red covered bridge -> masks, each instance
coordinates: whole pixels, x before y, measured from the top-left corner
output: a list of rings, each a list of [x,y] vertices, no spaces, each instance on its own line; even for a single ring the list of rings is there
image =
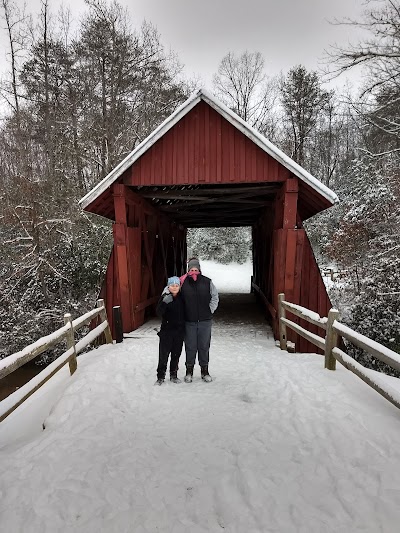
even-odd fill
[[[102,290],[109,316],[114,305],[121,305],[124,331],[129,332],[141,326],[153,309],[168,275],[185,273],[186,256],[186,230],[190,227],[227,227],[251,226],[253,236],[253,282],[259,290],[277,336],[277,295],[284,291],[286,298],[326,317],[330,304],[322,278],[303,225],[305,220],[334,204],[337,200],[336,195],[282,152],[210,94],[201,90],[194,94],[130,154],[101,182],[80,201],[84,209],[113,220],[114,243]],[[298,351],[315,351],[315,347],[293,333]]]

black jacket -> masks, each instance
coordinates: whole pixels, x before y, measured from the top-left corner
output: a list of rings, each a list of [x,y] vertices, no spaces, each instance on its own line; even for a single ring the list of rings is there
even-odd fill
[[[195,282],[190,276],[187,276],[181,287],[181,292],[183,297],[185,309],[185,319],[189,322],[195,322],[207,320],[211,320],[212,318],[210,307],[211,296],[210,287],[211,279],[199,273]]]
[[[161,330],[170,330],[180,328],[184,328],[185,319],[184,310],[184,305],[182,296],[180,292],[179,292],[172,302],[166,304],[163,300],[165,294],[161,296],[156,309],[157,313],[162,319]]]

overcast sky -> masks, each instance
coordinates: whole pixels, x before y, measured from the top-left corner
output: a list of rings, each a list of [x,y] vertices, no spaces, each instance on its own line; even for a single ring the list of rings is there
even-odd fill
[[[200,76],[205,86],[211,88],[212,74],[216,72],[221,58],[230,51],[240,53],[245,50],[261,52],[265,58],[267,74],[272,75],[287,71],[295,65],[302,64],[308,69],[317,70],[321,63],[325,49],[336,42],[343,45],[349,41],[356,41],[358,36],[350,26],[332,26],[329,21],[346,17],[361,18],[363,0],[173,0],[119,0],[129,10],[134,27],[139,27],[143,19],[152,22],[159,30],[163,44],[177,53],[180,60],[184,65],[186,76]],[[71,6],[74,16],[79,19],[79,13],[85,9],[84,0],[66,0],[63,4]],[[28,10],[34,13],[40,10],[40,0],[29,0]],[[49,0],[50,7],[55,13],[62,2],[57,0]],[[351,81],[357,80],[357,74],[352,74]],[[334,84],[343,84],[345,80],[341,79]],[[24,0],[16,0],[22,5]]]
[[[265,56],[267,72],[272,75],[287,71],[295,65],[302,64],[311,69],[317,69],[325,49],[335,42],[346,43],[351,39],[352,28],[333,26],[328,22],[334,18],[353,17],[360,17],[362,5],[361,0],[204,0],[200,1],[182,0],[124,0],[136,20],[147,19],[153,22],[158,28],[165,43],[170,45],[178,54],[185,65],[187,74],[199,73],[208,85],[213,74],[217,70],[220,59],[230,51],[241,52],[245,50],[261,52]]]

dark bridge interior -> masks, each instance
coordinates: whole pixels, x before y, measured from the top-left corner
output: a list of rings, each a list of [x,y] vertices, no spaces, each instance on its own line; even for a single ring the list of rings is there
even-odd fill
[[[187,227],[228,227],[253,226],[267,207],[272,207],[274,198],[281,185],[272,183],[270,184],[244,184],[214,185],[160,186],[145,186],[133,188],[137,192],[154,206],[167,215],[177,223]]]

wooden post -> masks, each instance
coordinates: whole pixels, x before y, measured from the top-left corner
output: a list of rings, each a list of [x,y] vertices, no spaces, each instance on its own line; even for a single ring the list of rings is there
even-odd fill
[[[113,225],[114,249],[116,254],[117,276],[117,281],[119,288],[119,301],[124,320],[124,324],[128,331],[133,330],[132,302],[132,298],[130,272],[130,262],[132,251],[128,252],[128,209],[126,196],[128,192],[126,186],[122,184],[113,184],[113,191],[115,218],[115,222]]]
[[[64,324],[70,324],[70,330],[66,333],[66,337],[67,349],[73,348],[73,354],[69,360],[70,375],[73,375],[77,368],[77,364],[76,351],[75,346],[74,331],[72,323],[72,318],[70,313],[66,313],[64,316]]]
[[[279,295],[278,293],[278,310],[279,322],[280,344],[280,348],[283,350],[287,350],[287,342],[286,325],[281,321],[281,317],[286,318],[286,314],[285,310],[282,305],[282,301],[286,300],[285,299],[285,295],[284,293],[280,293]]]
[[[120,306],[114,306],[113,309],[113,319],[115,335],[116,343],[120,343],[123,342],[123,330],[122,319],[121,310]]]
[[[339,319],[339,311],[333,308],[329,310],[328,317],[326,333],[325,342],[325,368],[332,370],[336,370],[336,360],[332,353],[332,349],[338,346],[339,337],[332,327],[334,321]]]
[[[298,183],[298,177],[292,176],[287,179],[283,186],[282,192],[283,196],[283,216],[282,229],[295,229],[296,225],[297,217],[296,218],[297,212],[298,190],[299,190]]]
[[[103,299],[99,299],[96,306],[97,308],[104,307],[104,308],[100,313],[100,317],[102,322],[106,321],[107,323],[107,327],[104,331],[105,339],[106,339],[106,343],[111,343],[112,345],[113,341],[112,336],[107,317],[107,313],[105,307],[105,303]]]

